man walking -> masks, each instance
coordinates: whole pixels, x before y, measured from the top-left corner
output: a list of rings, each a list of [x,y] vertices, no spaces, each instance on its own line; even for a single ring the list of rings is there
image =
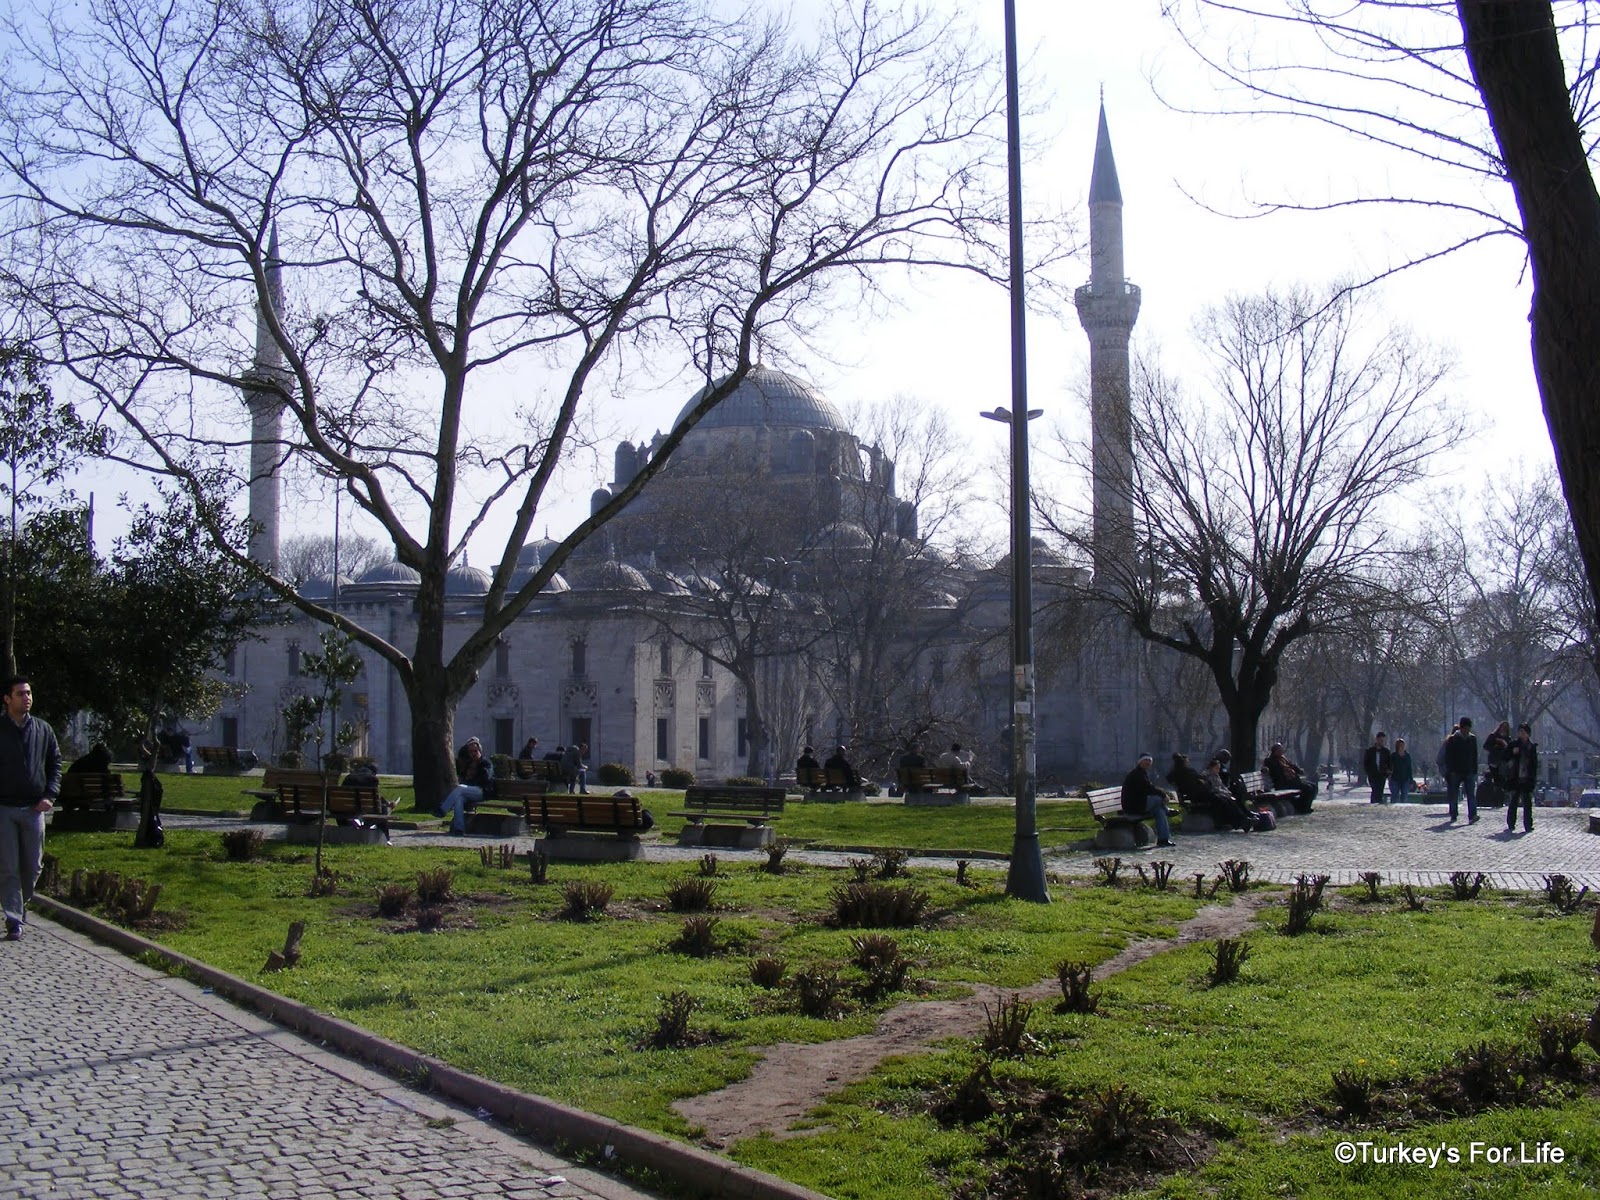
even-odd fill
[[[57,739],[50,725],[31,716],[33,693],[27,679],[18,675],[5,681],[3,699],[6,719],[0,719],[0,907],[4,910],[5,940],[19,941],[35,885],[41,871],[45,814],[52,809],[60,789],[62,770]]]
[[[1447,795],[1451,823],[1459,819],[1458,793],[1465,792],[1469,825],[1478,821],[1476,801],[1476,780],[1479,762],[1478,742],[1472,731],[1472,723],[1470,717],[1462,717],[1456,729],[1447,740],[1443,755],[1446,773]]]
[[[1386,733],[1380,731],[1375,736],[1374,743],[1366,750],[1363,761],[1363,766],[1370,788],[1370,804],[1381,804],[1385,802],[1385,793],[1388,779],[1392,769],[1392,757],[1386,743]]]

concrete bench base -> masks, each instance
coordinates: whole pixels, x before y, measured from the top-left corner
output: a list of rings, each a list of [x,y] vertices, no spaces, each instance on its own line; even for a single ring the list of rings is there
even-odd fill
[[[1098,850],[1130,850],[1151,844],[1153,838],[1148,828],[1141,824],[1116,824],[1103,827],[1096,832],[1094,839],[1094,848]]]
[[[679,846],[739,849],[761,849],[773,845],[776,831],[769,825],[758,826],[706,823],[694,824],[685,824],[679,835]]]
[[[51,814],[50,829],[60,832],[105,832],[137,830],[140,816],[137,807],[130,804],[109,809],[57,809]]]
[[[558,837],[542,837],[535,841],[534,852],[545,854],[549,861],[588,861],[609,862],[638,860],[643,857],[643,845],[637,838],[589,837],[578,835],[567,835]]]
[[[386,840],[384,830],[371,826],[354,827],[338,825],[330,821],[325,828],[324,844],[335,845],[354,845],[383,844]],[[293,822],[286,826],[286,841],[291,844],[302,845],[315,845],[318,840],[318,826],[316,822]]]
[[[970,804],[970,794],[966,792],[907,792],[904,797],[904,805],[911,807],[933,807],[962,806]]]
[[[512,812],[480,809],[466,816],[465,830],[468,835],[502,838],[512,838],[526,836],[528,832],[527,822],[523,816]]]
[[[1600,813],[1589,813],[1589,820],[1588,831],[1592,834],[1600,834]]]
[[[1213,816],[1209,813],[1195,811],[1185,812],[1182,819],[1181,830],[1187,834],[1200,834],[1217,832],[1217,827]]]

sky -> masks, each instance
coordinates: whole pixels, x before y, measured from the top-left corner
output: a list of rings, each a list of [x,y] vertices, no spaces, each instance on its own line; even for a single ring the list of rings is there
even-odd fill
[[[1244,211],[1250,201],[1389,190],[1408,184],[1447,195],[1465,186],[1460,175],[1426,179],[1418,162],[1374,154],[1370,145],[1299,122],[1188,116],[1165,105],[1154,89],[1198,108],[1218,104],[1215,84],[1176,37],[1156,1],[1017,0],[1019,36],[1028,69],[1027,103],[1045,110],[1030,117],[1023,133],[1035,151],[1024,166],[1023,185],[1031,203],[1074,211],[1087,235],[1085,202],[1102,93],[1123,191],[1126,271],[1144,297],[1134,336],[1135,352],[1159,352],[1169,366],[1193,359],[1190,326],[1201,310],[1227,296],[1279,285],[1368,277],[1415,252],[1444,222],[1436,213],[1421,220],[1393,208],[1365,207],[1336,214],[1283,214],[1245,221],[1223,214]],[[1385,314],[1446,348],[1458,363],[1447,392],[1463,438],[1439,463],[1438,486],[1476,494],[1483,478],[1481,445],[1498,447],[1492,461],[1539,469],[1552,458],[1531,372],[1526,321],[1529,299],[1520,244],[1503,237],[1392,279],[1373,298]],[[875,405],[900,394],[946,411],[975,455],[1003,462],[1005,429],[976,415],[1010,400],[1009,304],[1003,289],[953,275],[920,278],[902,289],[898,309],[868,323],[843,314],[824,333],[828,357],[793,367],[841,408]],[[1081,386],[1087,371],[1087,342],[1070,309],[1029,315],[1029,404],[1047,411],[1038,436],[1087,434]],[[601,453],[582,458],[562,480],[566,501],[545,509],[538,524],[559,538],[586,513],[589,492],[610,478],[610,441]],[[622,402],[607,414],[615,437],[643,438],[668,422],[692,387],[682,397],[650,395]],[[327,484],[291,485],[285,532],[329,532],[333,521]],[[98,496],[102,542],[119,528],[110,502],[129,482],[111,477],[79,481]],[[961,8],[999,44],[1003,7],[992,0],[979,13],[968,0]],[[472,545],[471,561],[485,564],[495,552],[492,526]],[[1069,286],[1088,281],[1087,252],[1062,278]],[[998,504],[985,520],[1004,521]]]

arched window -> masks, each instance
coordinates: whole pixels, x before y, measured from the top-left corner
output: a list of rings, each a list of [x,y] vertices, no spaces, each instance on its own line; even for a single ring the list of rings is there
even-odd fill
[[[671,655],[669,643],[663,642],[659,646],[659,675],[663,677],[671,676]]]
[[[572,653],[571,674],[575,677],[584,677],[587,673],[587,645],[586,640],[580,638],[572,641]]]

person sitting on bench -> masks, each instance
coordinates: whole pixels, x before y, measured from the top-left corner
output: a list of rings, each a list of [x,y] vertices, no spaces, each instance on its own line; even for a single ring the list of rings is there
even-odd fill
[[[1122,782],[1120,807],[1122,812],[1152,819],[1156,828],[1158,847],[1169,847],[1173,845],[1167,811],[1171,796],[1156,785],[1150,773],[1153,766],[1153,756],[1144,753]]]
[[[851,788],[860,788],[861,778],[858,772],[846,757],[846,748],[842,745],[836,747],[834,753],[823,765],[829,771],[843,771]]]
[[[1301,794],[1295,805],[1296,809],[1303,812],[1308,811],[1318,792],[1318,784],[1308,779],[1301,767],[1286,757],[1282,743],[1274,743],[1268,757],[1263,763],[1263,769],[1273,788],[1279,790],[1296,790]]]
[[[465,835],[465,815],[474,809],[492,791],[493,767],[483,756],[481,741],[473,736],[461,749],[457,756],[456,771],[459,785],[443,798],[437,814],[451,817],[450,834],[457,836]]]
[[[820,763],[814,756],[813,748],[808,745],[803,747],[802,752],[796,761],[796,771],[820,769]]]

